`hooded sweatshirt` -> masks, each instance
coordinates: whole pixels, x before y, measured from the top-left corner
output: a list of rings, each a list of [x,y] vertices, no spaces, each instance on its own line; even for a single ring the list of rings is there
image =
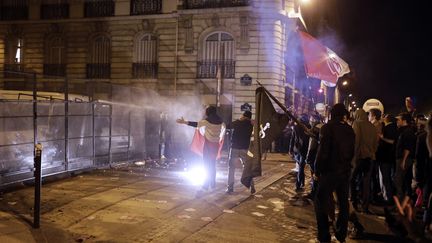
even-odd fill
[[[354,117],[355,119],[352,126],[355,134],[355,154],[354,158],[356,162],[359,159],[365,159],[369,158],[375,161],[375,154],[378,146],[378,142],[377,137],[378,136],[377,131],[374,125],[368,121],[367,113],[362,109],[360,109],[355,112]]]

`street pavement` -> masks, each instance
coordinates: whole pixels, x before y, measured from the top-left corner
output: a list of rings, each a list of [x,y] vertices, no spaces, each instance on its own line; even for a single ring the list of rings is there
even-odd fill
[[[315,242],[316,228],[312,204],[302,196],[308,191],[298,193],[294,191],[295,176],[291,171],[296,165],[287,155],[277,154],[268,154],[267,159],[262,163],[263,175],[256,180],[257,192],[253,195],[238,182],[235,186],[233,194],[228,195],[224,193],[227,176],[227,164],[218,164],[217,188],[196,199],[197,185],[192,185],[185,172],[181,171],[149,169],[141,165],[127,165],[108,170],[98,170],[84,173],[68,178],[45,183],[42,188],[41,229],[32,229],[33,215],[34,187],[28,186],[0,195],[0,242]],[[375,215],[359,215],[360,221],[365,225],[367,234],[363,240],[349,240],[346,242],[398,242],[386,228],[383,217]],[[237,171],[236,179],[240,178],[241,172]]]

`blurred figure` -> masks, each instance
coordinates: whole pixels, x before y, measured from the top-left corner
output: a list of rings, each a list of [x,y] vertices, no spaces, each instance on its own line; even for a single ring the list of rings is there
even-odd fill
[[[318,185],[315,201],[315,212],[318,229],[318,240],[321,242],[330,242],[331,238],[328,219],[330,211],[329,199],[334,191],[336,192],[339,212],[336,224],[336,230],[335,235],[338,241],[344,242],[347,235],[349,212],[349,204],[348,199],[351,170],[351,162],[354,156],[355,144],[355,135],[353,129],[345,122],[348,118],[348,112],[343,104],[335,104],[331,111],[331,120],[326,124],[322,126],[320,133],[320,143],[318,149],[315,165],[315,176],[319,184]]]
[[[323,123],[320,115],[319,114],[318,114],[311,115],[310,120],[311,129],[310,132],[312,136],[309,138],[309,142],[307,155],[306,158],[306,162],[309,166],[311,170],[311,191],[308,195],[309,198],[313,199],[315,195],[316,191],[316,182],[314,179],[314,165],[318,149],[319,141],[319,136],[320,130],[323,125]]]
[[[308,150],[309,140],[309,136],[306,134],[304,129],[299,124],[294,127],[295,137],[294,150],[296,153],[296,163],[298,164],[298,168],[296,186],[296,190],[302,190],[304,186],[305,179],[305,175],[304,170],[306,162],[306,158]],[[302,124],[308,128],[310,128],[309,122],[309,118],[306,114],[302,114],[299,119],[299,120]]]

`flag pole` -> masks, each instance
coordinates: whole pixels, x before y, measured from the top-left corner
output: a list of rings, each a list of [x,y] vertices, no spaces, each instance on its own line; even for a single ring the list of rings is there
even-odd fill
[[[261,86],[273,101],[284,111],[286,115],[296,123],[305,131],[308,136],[312,136],[315,137],[306,126],[297,119],[283,104],[266,89],[257,79],[256,81],[260,87]]]

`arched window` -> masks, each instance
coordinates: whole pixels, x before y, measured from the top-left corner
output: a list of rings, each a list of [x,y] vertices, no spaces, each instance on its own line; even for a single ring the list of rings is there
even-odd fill
[[[90,42],[89,61],[87,65],[87,78],[104,79],[110,78],[111,70],[111,41],[109,37],[105,35],[100,34],[92,38]]]
[[[5,71],[5,77],[18,77],[20,76],[16,72],[24,71],[24,41],[22,37],[14,35],[9,35],[6,40],[5,57],[5,63],[4,67]]]
[[[46,39],[45,46],[46,46],[45,51],[44,71],[44,75],[55,76],[65,76],[66,72],[66,59],[65,55],[66,53],[65,42],[63,37],[59,35],[55,35],[50,37]]]
[[[223,78],[235,78],[235,42],[232,36],[225,32],[219,32],[214,32],[207,36],[204,40],[201,59],[198,63],[198,78],[216,78],[219,70]]]
[[[158,68],[157,55],[158,55],[157,48],[157,38],[153,35],[148,34],[144,34],[139,36],[135,40],[134,47],[133,68],[133,78],[157,78],[157,72]]]

